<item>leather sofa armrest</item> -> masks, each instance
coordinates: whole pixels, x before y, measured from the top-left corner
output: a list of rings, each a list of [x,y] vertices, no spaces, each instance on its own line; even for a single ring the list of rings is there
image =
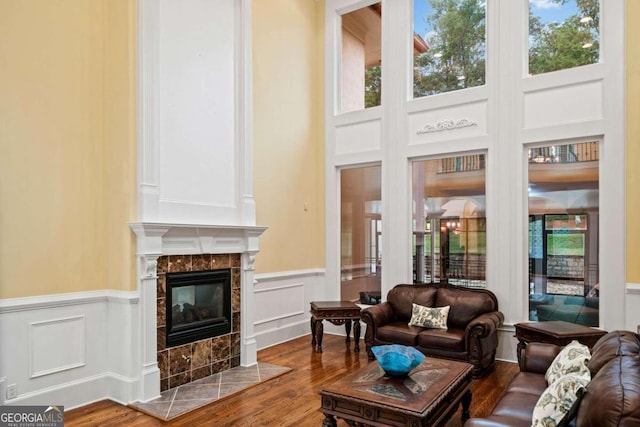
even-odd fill
[[[472,320],[467,326],[465,330],[465,334],[467,337],[474,336],[478,338],[482,338],[490,335],[496,331],[499,326],[504,322],[504,314],[496,310],[495,312],[485,313]]]
[[[384,302],[379,304],[368,307],[361,311],[361,319],[367,324],[367,328],[371,327],[375,328],[377,326],[383,325],[391,322],[394,318],[393,309],[390,303]]]
[[[521,371],[541,374],[545,374],[547,370],[559,352],[561,351],[562,347],[553,344],[534,342],[530,342],[525,347],[522,353],[521,367]]]
[[[391,322],[395,318],[392,306],[387,301],[373,306],[368,307],[361,311],[361,320],[366,324],[365,339],[366,348],[368,360],[374,360],[375,357],[371,349],[374,345],[377,332],[377,327]]]

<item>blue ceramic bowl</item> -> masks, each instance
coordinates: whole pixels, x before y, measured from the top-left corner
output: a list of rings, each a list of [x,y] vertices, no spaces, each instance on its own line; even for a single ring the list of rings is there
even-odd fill
[[[372,350],[379,364],[387,376],[395,378],[402,377],[406,377],[412,369],[416,367],[424,360],[425,356],[419,351],[413,347],[395,344],[391,345],[373,346]]]

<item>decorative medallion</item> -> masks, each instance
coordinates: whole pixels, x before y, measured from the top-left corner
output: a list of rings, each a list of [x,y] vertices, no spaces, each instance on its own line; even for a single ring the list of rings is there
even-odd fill
[[[478,123],[465,118],[457,120],[458,121],[449,119],[443,120],[435,124],[429,124],[425,125],[422,129],[420,129],[415,133],[418,135],[433,133],[451,130],[464,128],[477,126]]]

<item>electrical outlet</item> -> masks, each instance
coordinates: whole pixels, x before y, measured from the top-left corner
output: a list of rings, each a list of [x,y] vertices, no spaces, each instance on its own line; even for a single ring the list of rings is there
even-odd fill
[[[12,399],[17,397],[17,388],[16,384],[10,384],[9,386],[8,384],[6,391],[6,395],[7,399]]]

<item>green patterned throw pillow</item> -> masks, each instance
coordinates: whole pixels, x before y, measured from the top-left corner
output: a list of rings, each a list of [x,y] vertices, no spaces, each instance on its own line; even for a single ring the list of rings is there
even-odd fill
[[[560,378],[549,386],[547,388],[540,397],[534,409],[532,419],[532,427],[554,427],[564,425],[570,420],[570,413],[576,413],[573,409],[577,406],[582,395],[591,378],[578,375],[570,374]]]
[[[408,326],[417,326],[426,328],[443,329],[447,329],[447,320],[450,306],[438,307],[426,307],[418,305],[414,303],[412,309],[412,316]]]
[[[590,380],[590,372],[587,366],[587,363],[591,357],[589,348],[575,340],[563,348],[546,371],[545,378],[548,384],[552,384],[558,379],[568,374],[574,374],[582,376],[587,376]]]

